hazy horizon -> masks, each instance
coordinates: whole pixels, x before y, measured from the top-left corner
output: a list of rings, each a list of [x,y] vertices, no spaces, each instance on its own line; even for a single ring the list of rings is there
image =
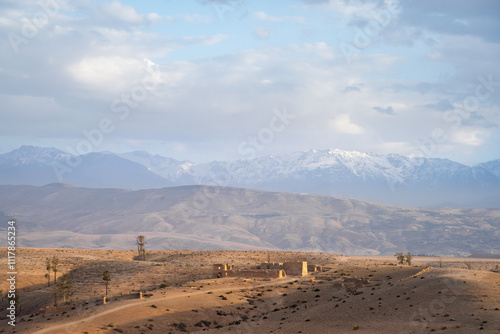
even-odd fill
[[[383,156],[392,154],[396,154],[410,158],[428,158],[445,159],[462,164],[466,166],[472,167],[479,164],[492,161],[499,160],[500,156],[487,161],[480,161],[476,163],[464,163],[446,158],[437,157],[415,156],[401,154],[392,152],[388,153],[363,152],[355,150],[344,150],[337,148],[329,147],[331,148],[313,148],[295,151],[276,153],[271,153],[260,155],[246,159],[245,158],[232,160],[230,159],[221,160],[211,159],[197,161],[186,159],[181,159],[175,156],[166,156],[159,153],[148,151],[147,149],[125,150],[121,151],[101,150],[92,151],[91,153],[105,153],[121,155],[122,154],[138,152],[145,152],[154,156],[157,156],[174,159],[180,161],[186,161],[203,164],[215,161],[233,161],[240,160],[249,161],[257,158],[261,158],[269,156],[287,156],[293,154],[293,153],[304,152],[304,153],[314,151],[320,152],[331,151],[337,151],[353,153],[358,153],[370,155],[378,155]],[[22,148],[24,146],[32,146],[32,147],[45,149],[46,148],[59,150],[66,153],[72,154],[78,152],[69,152],[63,148],[57,147],[48,147],[33,145],[23,145],[8,151],[0,152],[0,155],[12,152]]]

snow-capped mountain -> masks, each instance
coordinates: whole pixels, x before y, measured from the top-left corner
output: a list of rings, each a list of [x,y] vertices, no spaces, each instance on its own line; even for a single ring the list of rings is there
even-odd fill
[[[270,155],[251,160],[219,161],[200,163],[172,159],[139,151],[121,154],[105,153],[92,153],[79,157],[54,149],[24,146],[17,150],[0,155],[0,184],[22,184],[39,185],[55,182],[59,182],[88,187],[110,187],[140,189],[164,187],[170,185],[191,185],[198,184],[239,187],[284,192],[308,193],[358,199],[407,206],[433,206],[437,205],[487,207],[500,207],[500,160],[491,161],[471,167],[445,159],[408,157],[396,154],[384,155],[336,150],[313,150],[282,155]],[[71,167],[69,161],[81,161],[76,167]],[[54,166],[59,167],[60,178],[56,177]]]
[[[458,206],[468,205],[493,207],[499,207],[500,203],[489,200],[500,193],[500,179],[497,175],[500,168],[493,162],[471,167],[445,159],[411,158],[395,154],[383,155],[335,150],[311,150],[306,152],[299,152],[281,156],[267,156],[248,161],[224,162],[211,162],[209,166],[197,165],[191,166],[192,174],[201,180],[204,175],[206,183],[252,188],[275,191],[301,192],[374,201],[399,205],[416,206],[449,205]],[[207,168],[211,173],[206,173]]]
[[[51,183],[65,183],[78,186],[98,188],[114,188],[137,189],[164,187],[172,185],[168,180],[150,171],[143,165],[118,156],[112,153],[91,153],[81,156],[75,156],[53,148],[44,148],[29,146],[23,146],[16,150],[0,155],[0,184],[17,185],[45,185]]]
[[[121,157],[140,164],[146,167],[150,171],[165,178],[176,185],[189,185],[196,184],[196,182],[193,178],[190,169],[195,164],[189,161],[181,161],[157,155],[153,155],[145,151],[135,151],[117,155]]]
[[[70,154],[54,148],[46,148],[23,145],[19,149],[0,155],[0,164],[10,164],[14,166],[30,165],[37,164],[50,164],[54,161],[61,161],[66,158],[72,156]]]
[[[500,159],[496,160],[495,160],[484,163],[477,165],[477,169],[479,170],[483,169],[490,173],[498,178],[500,178]]]

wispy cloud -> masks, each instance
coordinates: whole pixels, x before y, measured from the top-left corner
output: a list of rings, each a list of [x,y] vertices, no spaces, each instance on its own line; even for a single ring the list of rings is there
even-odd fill
[[[263,27],[258,27],[254,30],[254,34],[256,38],[261,39],[265,39],[269,38],[270,34],[270,31],[267,29]]]
[[[212,21],[213,20],[211,16],[206,15],[194,14],[184,14],[186,15],[182,15],[182,19],[188,22],[190,22],[195,23],[193,22],[200,23],[208,23]]]
[[[279,22],[283,21],[283,19],[279,17],[272,16],[266,13],[267,12],[259,11],[261,12],[256,12],[252,15],[256,18],[263,21],[275,22]]]

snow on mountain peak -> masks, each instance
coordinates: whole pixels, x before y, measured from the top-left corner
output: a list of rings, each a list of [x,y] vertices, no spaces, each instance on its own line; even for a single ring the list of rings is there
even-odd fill
[[[43,163],[41,164],[49,163],[55,160],[61,160],[70,155],[70,154],[54,148],[47,148],[37,147],[29,145],[24,145],[19,148],[10,152],[6,153],[0,155],[0,162],[5,161],[9,161],[16,165],[25,165],[35,163]]]
[[[395,204],[416,205],[427,205],[431,203],[469,203],[473,200],[479,203],[485,198],[493,198],[487,203],[493,203],[500,188],[500,159],[470,167],[447,159],[412,157],[395,154],[386,155],[336,149],[312,149],[307,151],[302,151],[279,155],[275,154],[248,160],[226,161],[214,161],[207,163],[196,163],[188,161],[181,161],[140,151],[114,155],[140,164],[172,185],[212,184],[231,186],[256,188],[265,190],[302,192],[322,194],[379,201]],[[46,167],[65,160],[72,155],[56,149],[27,146],[23,146],[11,152],[0,154],[0,178],[4,178],[4,184],[18,183],[43,184],[55,176]],[[96,175],[93,186],[114,174],[115,170],[127,165],[123,160],[107,169],[103,168]],[[25,170],[20,179],[17,166]],[[113,155],[110,151],[96,155]],[[400,192],[396,193],[396,189],[403,189],[408,193]],[[37,170],[44,176],[37,179]]]

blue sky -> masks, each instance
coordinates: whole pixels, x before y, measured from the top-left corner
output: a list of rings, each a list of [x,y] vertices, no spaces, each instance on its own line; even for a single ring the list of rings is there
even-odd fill
[[[303,150],[333,148],[383,154],[391,153],[448,158],[468,164],[498,159],[500,150],[500,2],[492,0],[471,1],[321,0],[257,1],[235,0],[145,1],[45,0],[41,1],[11,0],[0,3],[0,101],[0,152],[6,152],[25,144],[55,147],[75,154],[109,150],[117,152],[143,150],[175,158],[202,162],[217,159],[239,159],[249,157],[243,153],[253,148],[257,155],[280,154]]]

